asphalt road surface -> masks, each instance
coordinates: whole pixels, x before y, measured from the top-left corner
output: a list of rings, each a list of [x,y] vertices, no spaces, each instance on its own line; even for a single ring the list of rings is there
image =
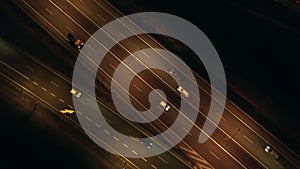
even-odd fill
[[[211,87],[201,77],[196,75],[201,99],[201,105],[195,127],[191,130],[189,134],[178,146],[183,153],[187,155],[200,169],[204,165],[216,168],[295,168],[299,167],[299,157],[260,125],[258,124],[230,101],[226,101],[226,107],[219,125],[212,137],[206,143],[199,145],[197,140],[208,111],[211,98],[210,93]],[[99,28],[105,24],[123,15],[119,12],[108,3],[104,1],[36,1],[14,1],[57,40],[70,49],[75,56],[78,51],[74,50],[67,40],[66,33],[72,32],[85,41]],[[55,85],[48,81],[44,82],[40,78],[52,72],[56,72],[42,69],[38,61],[27,60],[19,58],[19,62],[15,63],[11,58],[4,58],[1,62],[7,69],[0,70],[10,77],[14,77],[21,84],[26,86],[34,94],[49,93],[43,99],[49,101],[51,100],[51,104],[46,103],[58,111],[64,108],[73,108],[71,98],[66,94],[70,89],[70,80],[65,80],[69,84],[57,84],[60,82],[53,82],[59,86],[63,86],[58,93],[54,93],[56,90]],[[137,78],[135,83],[139,83],[138,84],[134,93],[135,98],[144,97],[142,94],[146,93],[155,88],[164,88],[167,95],[173,98],[168,102],[171,106],[170,114],[151,124],[147,129],[153,132],[162,132],[168,124],[168,119],[174,119],[174,114],[178,113],[178,100],[179,94],[176,90],[176,85],[173,80],[168,80],[168,73],[150,71],[143,74],[142,78]],[[140,49],[158,47],[163,48],[155,40],[148,36],[139,36],[127,41],[121,42],[118,48],[111,52],[108,58],[100,67],[101,72],[100,74],[102,83],[110,84],[114,70],[126,56]],[[153,157],[153,163],[149,164],[149,168],[154,166],[163,168],[167,165],[187,167],[171,154],[166,153],[171,162],[165,163],[157,157]],[[273,159],[262,149],[270,143],[280,154],[280,159]],[[162,64],[167,68],[172,69],[170,60],[163,59],[156,61]],[[133,160],[132,165],[141,165],[144,161],[139,159]],[[147,102],[143,103],[132,102],[134,105],[147,106]],[[137,60],[136,66],[145,65],[142,60]],[[37,70],[36,66],[39,66],[37,74],[32,74],[32,70]],[[218,103],[218,99],[212,97],[212,102]],[[58,74],[50,76],[54,79],[59,78]],[[111,117],[111,121],[121,117]],[[76,122],[76,119],[71,116],[70,119]],[[192,92],[190,97],[195,97]],[[145,55],[141,51],[140,55]],[[34,61],[36,65],[31,65]],[[197,158],[193,158],[196,154]]]

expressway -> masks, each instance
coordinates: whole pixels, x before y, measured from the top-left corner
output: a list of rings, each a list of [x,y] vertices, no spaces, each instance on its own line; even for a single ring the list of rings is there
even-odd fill
[[[197,75],[201,98],[201,105],[198,118],[195,126],[190,133],[179,146],[184,153],[192,158],[193,154],[196,154],[203,158],[216,168],[224,167],[229,168],[291,168],[299,166],[299,157],[291,151],[238,108],[232,102],[228,101],[220,124],[210,140],[201,145],[197,144],[197,137],[201,131],[199,126],[202,126],[209,108],[210,92],[210,86]],[[73,32],[85,41],[99,28],[106,23],[122,16],[120,13],[106,2],[98,1],[60,1],[22,1],[16,2],[24,9],[56,39],[69,48],[71,48],[65,39],[68,32]],[[100,66],[103,71],[102,80],[108,84],[110,83],[113,72],[122,59],[131,53],[141,48],[154,47],[162,48],[156,41],[146,36],[131,38],[133,39],[120,43],[120,47],[111,53],[113,55],[104,61],[109,62]],[[148,90],[163,86],[167,92],[166,94],[176,98],[176,91],[174,88],[175,84],[170,83],[171,80],[156,80],[164,74],[153,72],[149,72],[141,77],[143,77],[139,83],[139,87]],[[263,152],[263,147],[268,144],[274,146],[282,155],[280,159],[276,160],[271,159],[269,155]],[[166,119],[162,119],[153,125],[157,126],[161,125],[157,132],[165,127]],[[172,99],[170,103],[172,106],[172,111],[176,110],[177,105],[176,99]],[[169,60],[165,60],[165,66],[171,69]],[[212,101],[219,102],[214,97]],[[188,150],[183,146],[189,146]],[[200,161],[194,161],[196,164]],[[114,53],[118,53],[117,57]]]
[[[46,64],[34,57],[22,52],[16,52],[15,48],[8,50],[2,49],[2,53],[0,62],[1,64],[1,76],[11,82],[17,85],[30,94],[36,99],[44,104],[53,111],[61,115],[75,126],[80,128],[80,125],[74,113],[68,114],[61,113],[61,110],[73,110],[71,95],[69,92],[71,87],[70,79],[60,74]],[[136,168],[156,168],[156,166],[171,168],[177,167],[184,168],[189,168],[186,163],[179,160],[168,152],[151,158],[135,159],[120,158],[127,163],[127,167]],[[127,134],[137,137],[142,134],[145,135],[149,135],[149,134],[134,126],[129,124],[113,113],[111,108],[106,106],[99,102],[99,104],[102,108],[102,112],[106,119],[111,125],[122,128],[125,131],[131,131]],[[126,143],[119,140],[121,146],[126,146]],[[104,131],[100,124],[93,124]],[[21,62],[13,62],[16,58]],[[89,104],[89,101],[85,102],[81,104]],[[119,139],[117,137],[111,136],[115,139]],[[87,116],[86,120],[91,120]],[[42,77],[48,77],[46,78],[40,78]]]

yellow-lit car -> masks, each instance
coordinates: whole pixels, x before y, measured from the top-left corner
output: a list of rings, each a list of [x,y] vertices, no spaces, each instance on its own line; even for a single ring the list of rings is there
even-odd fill
[[[187,92],[182,86],[178,86],[177,88],[177,92],[178,90],[181,94],[182,93],[187,99],[189,96],[188,90]]]
[[[162,101],[161,100],[160,104],[164,109],[165,111],[169,111],[171,108],[166,102]]]
[[[82,93],[72,88],[70,91],[70,93],[74,95],[79,98],[82,94]]]

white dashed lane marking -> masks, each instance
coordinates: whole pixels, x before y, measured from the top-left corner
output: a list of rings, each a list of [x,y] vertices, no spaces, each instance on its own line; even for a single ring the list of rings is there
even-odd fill
[[[217,159],[220,160],[220,156],[219,158],[215,153],[210,150],[209,152]]]
[[[94,124],[99,128],[102,127],[97,123]]]
[[[47,89],[43,87],[40,88],[45,91],[46,93],[47,91]]]
[[[166,160],[159,156],[157,157],[166,164],[168,163]]]
[[[57,87],[60,87],[58,84],[52,81],[51,80],[51,84],[52,84]]]
[[[104,130],[105,133],[110,134],[110,132],[106,130]]]
[[[25,65],[26,68],[32,71],[34,71],[34,69],[27,65]]]
[[[142,157],[141,159],[146,162],[148,161],[146,159]]]
[[[127,148],[128,148],[128,144],[127,146],[124,142],[122,145]]]
[[[117,137],[113,136],[113,137],[116,141],[120,141],[119,140]]]
[[[152,166],[154,169],[158,169],[157,168],[155,165],[151,164],[151,168]]]
[[[104,21],[105,21],[105,17],[104,19],[101,15],[98,14],[97,16],[103,20]]]
[[[254,142],[249,138],[247,136],[243,135],[244,138],[252,144],[254,144]]]
[[[73,109],[73,106],[72,105],[68,105],[69,108]]]
[[[49,14],[54,15],[52,11],[51,11],[47,8],[44,9],[49,13]]]
[[[89,121],[93,121],[88,117],[85,118]]]

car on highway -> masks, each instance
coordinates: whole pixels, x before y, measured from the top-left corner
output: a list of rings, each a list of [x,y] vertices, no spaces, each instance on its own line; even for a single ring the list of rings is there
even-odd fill
[[[165,111],[169,111],[171,107],[164,101],[161,101],[160,104],[164,109]]]
[[[81,92],[76,90],[72,88],[70,91],[70,93],[74,95],[79,98],[82,94]]]
[[[279,153],[272,148],[271,146],[267,145],[267,147],[266,145],[264,149],[265,151],[266,152],[272,156],[273,158],[278,159],[279,157]]]
[[[181,78],[176,72],[173,68],[169,73],[174,77],[179,80],[181,80]]]
[[[69,32],[67,35],[67,37],[69,41],[72,45],[78,49],[82,49],[84,45],[84,43],[78,38],[73,34]]]
[[[143,135],[139,136],[138,138],[140,142],[141,143],[147,146],[148,150],[149,149],[152,147],[153,143],[149,140],[146,139],[146,137],[145,139]]]
[[[178,90],[181,94],[182,93],[187,99],[189,96],[188,90],[187,92],[182,86],[178,86],[177,88],[177,92]]]

